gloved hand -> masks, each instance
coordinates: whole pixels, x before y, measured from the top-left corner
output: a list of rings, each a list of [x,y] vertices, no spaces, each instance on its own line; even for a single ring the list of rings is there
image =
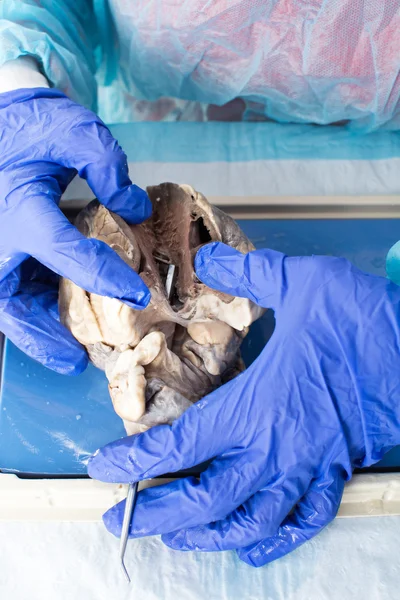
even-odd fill
[[[57,280],[37,265],[23,263],[29,257],[33,257],[57,274],[65,276],[88,291],[119,299],[137,309],[142,309],[149,303],[150,292],[138,275],[105,243],[92,239],[87,239],[72,226],[58,208],[61,195],[76,174],[86,179],[99,201],[131,223],[139,223],[151,215],[151,204],[145,191],[132,184],[129,178],[126,156],[103,123],[96,115],[70,100],[58,90],[37,88],[18,90],[0,94],[0,328],[19,348],[38,361],[60,373],[77,374],[85,368],[88,360],[84,349],[58,321],[57,300]]]
[[[260,356],[246,371],[193,406],[171,426],[159,426],[139,435],[119,440],[102,448],[89,463],[89,475],[103,481],[128,483],[187,468],[216,457],[198,481],[193,476],[139,493],[130,533],[132,538],[161,533],[165,544],[174,549],[208,551],[236,549],[240,558],[252,566],[261,566],[288,553],[316,534],[336,516],[345,483],[351,476],[353,468],[371,465],[400,441],[400,288],[383,278],[363,273],[344,259],[325,257],[289,258],[279,252],[262,250],[243,255],[223,244],[215,243],[204,247],[197,253],[196,266],[198,277],[212,288],[249,299],[275,311],[276,329]],[[112,533],[119,536],[124,506],[123,501],[105,514],[104,522]]]

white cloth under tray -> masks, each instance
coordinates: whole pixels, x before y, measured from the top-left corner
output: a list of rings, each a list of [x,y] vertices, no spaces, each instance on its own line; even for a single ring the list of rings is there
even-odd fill
[[[264,568],[254,569],[240,562],[233,552],[205,554],[181,553],[167,549],[158,538],[130,541],[127,548],[126,563],[132,578],[131,586],[127,584],[119,567],[118,556],[118,541],[109,534],[100,523],[0,523],[0,598],[16,600],[277,600],[393,600],[399,597],[400,566],[399,553],[400,517],[361,518],[338,519],[316,538],[287,557]]]

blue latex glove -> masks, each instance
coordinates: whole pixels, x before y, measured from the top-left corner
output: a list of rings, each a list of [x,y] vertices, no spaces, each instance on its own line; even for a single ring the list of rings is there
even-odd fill
[[[103,123],[96,115],[70,100],[58,90],[36,88],[0,94],[0,330],[28,355],[56,371],[67,374],[78,374],[85,368],[88,360],[85,350],[58,321],[57,300],[57,280],[37,265],[23,263],[29,257],[33,257],[53,272],[66,277],[90,292],[119,299],[137,309],[142,309],[149,303],[150,293],[138,275],[105,243],[92,239],[87,239],[72,226],[58,208],[61,195],[76,174],[86,179],[99,201],[131,223],[139,223],[151,215],[151,204],[145,191],[132,184],[129,178],[126,156]]]
[[[209,551],[236,549],[240,558],[251,565],[261,566],[286,554],[314,536],[335,517],[346,481],[355,467],[365,467],[379,460],[385,452],[400,442],[400,288],[386,279],[361,272],[344,259],[325,257],[289,258],[279,252],[262,250],[243,255],[224,245],[216,243],[204,247],[197,253],[196,266],[198,277],[210,287],[251,300],[275,311],[276,329],[260,356],[246,371],[193,406],[171,426],[159,426],[139,435],[117,441],[101,449],[89,463],[89,475],[104,481],[128,483],[188,468],[216,456],[199,481],[192,477],[143,491],[139,494],[131,528],[131,538],[161,533],[164,542],[173,549]],[[104,520],[107,528],[116,535],[120,533],[124,502],[105,513]]]

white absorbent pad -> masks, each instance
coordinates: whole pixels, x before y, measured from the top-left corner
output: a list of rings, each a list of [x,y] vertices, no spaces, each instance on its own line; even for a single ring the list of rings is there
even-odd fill
[[[118,554],[118,540],[109,534],[101,523],[51,523],[0,522],[0,598],[17,600],[179,600],[393,600],[399,597],[400,566],[399,553],[400,516],[338,519],[313,540],[286,557],[266,567],[255,569],[240,562],[234,552],[202,554],[173,551],[164,546],[158,537],[129,541],[125,560],[133,583],[128,585],[119,567]]]

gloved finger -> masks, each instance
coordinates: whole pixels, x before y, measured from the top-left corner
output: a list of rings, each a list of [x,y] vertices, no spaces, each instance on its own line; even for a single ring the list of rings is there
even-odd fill
[[[269,249],[255,251],[243,254],[231,247],[219,242],[214,242],[200,248],[195,257],[195,267],[196,273],[200,280],[209,287],[234,296],[244,297],[265,308],[275,308],[279,296],[285,288],[285,271],[284,266],[286,255]]]
[[[81,107],[76,105],[77,115],[73,126],[69,129],[67,138],[62,146],[62,155],[57,157],[57,147],[53,149],[53,153],[60,163],[65,166],[76,169],[79,175],[86,180],[99,201],[112,211],[117,213],[129,223],[140,223],[151,215],[152,206],[146,191],[133,184],[129,176],[127,157],[118,143],[104,123],[90,111],[83,111]]]
[[[190,550],[207,551],[231,550],[246,546],[268,536],[275,534],[282,522],[287,516],[301,496],[303,490],[299,488],[297,480],[296,485],[290,482],[268,486],[251,496],[246,502],[222,519],[189,529],[182,529],[168,533],[162,537],[163,542],[172,549],[188,551]]]
[[[85,369],[88,363],[88,358],[84,349],[71,334],[56,319],[58,295],[57,290],[44,285],[29,286],[29,292],[24,290],[24,285],[21,286],[19,276],[19,268],[0,283],[0,330],[21,350],[35,360],[47,367],[59,373],[69,375],[78,375]]]
[[[167,533],[181,529],[186,529],[210,523],[224,518],[252,495],[261,481],[256,467],[262,461],[261,451],[258,459],[254,452],[250,463],[246,453],[239,449],[217,458],[201,476],[199,480],[193,477],[183,478],[162,486],[147,489],[140,493],[130,530],[130,537],[139,537]],[[108,530],[115,535],[120,536],[124,505],[120,504],[110,509],[102,518]],[[264,469],[263,477],[268,478],[267,469]]]
[[[242,549],[237,552],[240,559],[252,566],[259,567],[271,562],[291,552],[316,535],[328,524],[334,519],[339,508],[344,486],[344,478],[336,475],[326,480],[315,482],[296,508],[295,512],[285,520],[275,535]]]
[[[227,402],[229,395],[233,393],[234,385],[240,386],[241,375],[226,384],[192,406],[178,419],[171,425],[156,426],[143,433],[115,441],[101,448],[89,461],[88,470],[90,477],[106,482],[121,483],[130,483],[193,467],[220,454],[237,443],[246,425],[237,418],[234,402]]]
[[[35,188],[31,186],[30,193],[24,196],[23,205],[19,222],[16,242],[22,250],[35,258],[55,272],[69,279],[87,291],[118,299],[136,309],[144,309],[150,300],[150,292],[138,274],[119,257],[107,244],[92,238],[85,238],[66,218],[48,195],[31,195]]]

